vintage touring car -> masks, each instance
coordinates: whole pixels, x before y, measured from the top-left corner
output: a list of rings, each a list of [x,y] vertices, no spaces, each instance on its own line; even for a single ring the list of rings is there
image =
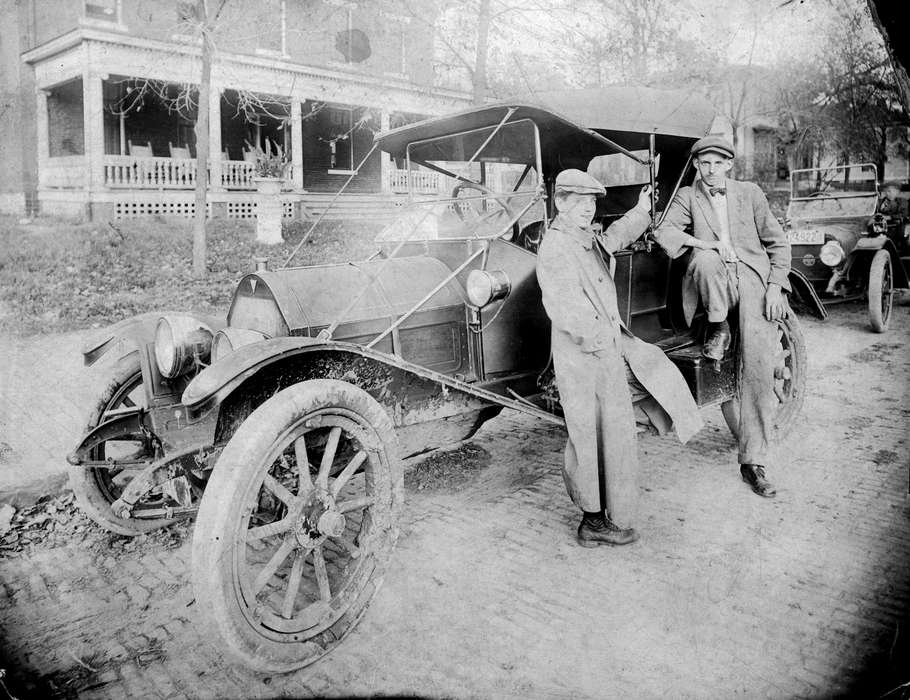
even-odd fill
[[[883,332],[887,329],[892,308],[894,288],[908,288],[908,279],[895,238],[888,235],[888,223],[883,215],[876,213],[879,197],[875,164],[844,165],[791,171],[791,194],[787,212],[792,259],[791,267],[797,280],[796,291],[816,308],[819,299],[825,304],[866,299],[870,323],[874,331]]]
[[[401,458],[467,438],[506,407],[561,424],[558,394],[549,365],[550,329],[535,276],[536,246],[554,214],[551,197],[555,175],[564,168],[586,168],[608,186],[595,218],[603,228],[633,205],[643,183],[659,184],[652,222],[681,185],[692,180],[688,149],[711,126],[712,108],[687,94],[634,89],[550,93],[525,101],[486,105],[392,130],[377,137],[378,146],[413,173],[437,172],[452,184],[443,196],[416,195],[377,239],[377,254],[361,262],[255,271],[240,279],[225,320],[186,313],[150,314],[120,322],[84,350],[90,365],[126,338],[134,349],[118,360],[92,414],[87,432],[70,457],[73,485],[83,509],[111,531],[132,535],[196,514],[191,556],[197,606],[208,629],[240,661],[258,670],[289,670],[312,662],[339,642],[364,612],[391,560],[403,495]],[[684,260],[672,261],[646,238],[614,257],[621,319],[642,338],[660,345],[680,368],[700,406],[722,405],[732,425],[739,358],[732,353],[719,368],[702,363],[703,313],[687,326],[680,298]],[[791,425],[804,397],[805,351],[797,320],[780,322],[776,375],[779,425]]]

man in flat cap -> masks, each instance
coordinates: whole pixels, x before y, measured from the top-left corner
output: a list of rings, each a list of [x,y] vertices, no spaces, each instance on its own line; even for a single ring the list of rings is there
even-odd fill
[[[702,425],[693,397],[678,370],[659,348],[633,337],[621,321],[608,257],[641,236],[650,222],[650,187],[643,188],[636,206],[597,239],[590,227],[596,208],[596,198],[606,194],[602,183],[581,170],[564,170],[556,177],[554,199],[558,212],[539,248],[537,273],[545,307],[552,323],[552,350],[557,383],[568,432],[563,474],[570,497],[584,512],[577,534],[577,542],[586,547],[629,544],[639,538],[633,525],[638,494],[637,475],[636,419],[650,423],[662,432],[673,426],[682,442],[688,440]]]
[[[776,403],[773,388],[775,355],[778,350],[777,323],[790,313],[784,290],[789,292],[790,246],[786,235],[771,212],[765,195],[756,184],[732,180],[728,176],[733,165],[734,149],[725,138],[709,135],[696,142],[691,150],[699,177],[693,186],[681,188],[671,204],[661,225],[654,233],[655,238],[671,257],[677,257],[692,249],[686,277],[689,288],[697,290],[697,297],[684,295],[684,309],[690,322],[699,297],[707,312],[708,330],[703,349],[704,357],[720,362],[729,346],[731,338],[728,314],[737,309],[740,332],[741,369],[738,397],[738,455],[741,477],[759,496],[774,497],[776,491],[764,474],[773,427]]]

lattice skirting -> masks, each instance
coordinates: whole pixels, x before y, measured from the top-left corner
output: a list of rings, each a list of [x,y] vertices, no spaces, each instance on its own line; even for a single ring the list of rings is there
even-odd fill
[[[153,201],[132,200],[114,203],[114,215],[116,219],[133,218],[138,218],[151,215],[172,216],[191,218],[195,216],[195,201],[189,200]],[[234,201],[223,202],[227,218],[240,219],[256,219],[257,201]],[[282,202],[283,218],[290,219],[294,217],[294,204],[290,202]],[[207,219],[212,217],[212,203],[207,201],[206,210]]]

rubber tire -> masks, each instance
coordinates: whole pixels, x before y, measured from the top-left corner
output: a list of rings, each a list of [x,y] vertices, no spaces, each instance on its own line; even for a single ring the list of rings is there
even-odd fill
[[[301,668],[315,661],[336,646],[357,623],[380,586],[398,535],[398,519],[403,499],[403,475],[393,423],[381,405],[361,389],[342,381],[321,379],[302,382],[279,392],[256,409],[240,427],[225,447],[216,464],[203,495],[195,527],[192,549],[192,576],[196,602],[207,638],[221,640],[232,657],[252,669],[264,672],[286,672]],[[238,526],[242,521],[241,515],[253,489],[258,490],[268,465],[262,464],[263,456],[270,452],[278,439],[315,412],[327,408],[338,408],[357,416],[361,425],[371,432],[371,440],[378,456],[373,483],[379,509],[371,509],[371,532],[379,533],[368,538],[373,547],[361,553],[357,566],[372,567],[348,607],[340,609],[330,624],[301,639],[274,640],[262,634],[244,616],[233,578],[233,560]]]
[[[877,251],[873,257],[869,270],[869,278],[867,294],[868,298],[868,308],[871,326],[874,332],[883,333],[888,329],[893,303],[893,273],[890,253],[883,249]],[[888,298],[887,303],[883,305],[883,297],[887,294]]]
[[[94,521],[109,531],[126,536],[133,536],[162,528],[172,523],[174,519],[124,519],[115,515],[110,507],[113,500],[98,481],[100,473],[107,470],[72,466],[70,470],[69,482],[80,508]],[[100,393],[90,413],[84,434],[96,427],[107,410],[115,408],[131,386],[143,384],[138,352],[132,352],[118,360],[110,373],[106,384]]]
[[[791,433],[796,424],[796,419],[801,412],[805,399],[805,390],[808,371],[805,338],[796,316],[791,312],[787,318],[780,322],[791,349],[790,361],[787,365],[791,372],[789,400],[779,408],[774,420],[777,439],[784,439]],[[739,408],[737,399],[730,399],[721,405],[722,414],[733,437],[738,440]]]

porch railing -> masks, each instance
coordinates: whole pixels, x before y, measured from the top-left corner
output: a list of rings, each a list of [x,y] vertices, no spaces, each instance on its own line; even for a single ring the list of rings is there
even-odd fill
[[[197,174],[196,159],[104,155],[104,185],[113,188],[180,189],[191,189],[195,187]],[[223,188],[237,190],[255,190],[256,186],[253,180],[255,173],[254,164],[246,161],[221,160],[221,183]],[[289,181],[294,175],[290,167],[287,176]]]
[[[108,155],[104,157],[104,181],[106,186],[114,188],[118,187],[176,189],[187,189],[195,186],[197,172],[195,159],[159,157],[146,157]]]
[[[389,173],[389,186],[392,193],[408,193],[408,175],[410,174],[413,191],[420,194],[434,194],[440,192],[440,187],[444,187],[446,178],[435,172],[422,170],[414,170],[392,169]]]
[[[254,169],[254,164],[245,161],[221,160],[222,182],[222,186],[228,189],[255,189],[255,184],[251,181],[255,174]]]

